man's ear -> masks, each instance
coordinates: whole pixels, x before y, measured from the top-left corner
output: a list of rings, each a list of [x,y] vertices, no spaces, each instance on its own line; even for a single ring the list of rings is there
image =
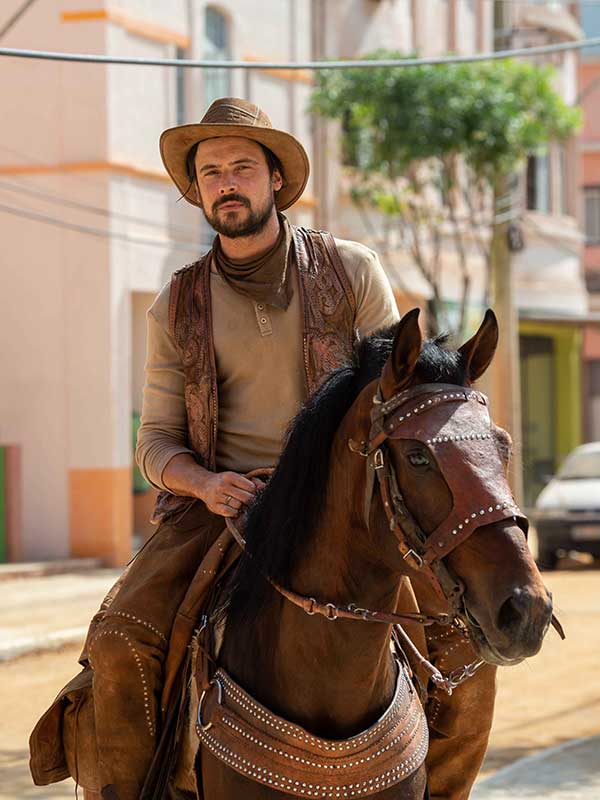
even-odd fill
[[[483,320],[476,334],[461,346],[458,351],[462,357],[468,382],[472,383],[482,376],[491,362],[497,348],[499,333],[497,318],[491,309],[487,309]]]
[[[272,174],[271,179],[273,191],[277,192],[283,187],[284,183],[282,176],[279,170],[275,168]]]
[[[408,385],[413,375],[417,360],[421,351],[422,337],[418,322],[420,308],[415,308],[403,316],[397,327],[391,354],[383,368],[380,385],[384,401],[389,399]]]

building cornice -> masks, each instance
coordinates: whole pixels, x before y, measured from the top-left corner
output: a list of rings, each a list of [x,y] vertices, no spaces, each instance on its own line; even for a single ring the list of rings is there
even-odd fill
[[[267,77],[288,82],[295,82],[312,85],[314,81],[310,70],[280,69],[262,69],[258,68],[252,71],[258,72]],[[242,60],[255,63],[272,60],[263,56],[260,57],[253,54],[245,54]]]
[[[559,37],[568,40],[578,40],[584,38],[584,32],[574,16],[563,6],[548,6],[535,3],[531,3],[521,7],[518,17],[518,25],[527,27],[540,28],[550,32]]]
[[[579,255],[585,241],[585,236],[582,230],[578,227],[577,221],[573,216],[554,214],[547,214],[529,210],[524,213],[522,221],[525,232],[532,238],[540,238],[550,242],[561,243],[566,246],[574,247],[574,253]]]
[[[189,47],[191,41],[189,36],[181,32],[136,16],[116,8],[109,9],[87,9],[61,12],[60,17],[62,23],[77,23],[102,21],[117,25],[129,33],[143,38],[162,43],[174,44],[180,48],[185,49]]]
[[[578,148],[580,152],[585,153],[600,153],[600,140],[580,140]]]

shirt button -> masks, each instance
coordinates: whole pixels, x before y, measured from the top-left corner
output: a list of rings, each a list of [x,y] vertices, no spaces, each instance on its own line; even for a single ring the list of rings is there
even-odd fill
[[[262,324],[266,324],[267,322],[267,318],[265,317],[261,317],[260,321]]]
[[[264,310],[264,303],[263,305],[262,303],[257,305],[258,310],[260,311]]]

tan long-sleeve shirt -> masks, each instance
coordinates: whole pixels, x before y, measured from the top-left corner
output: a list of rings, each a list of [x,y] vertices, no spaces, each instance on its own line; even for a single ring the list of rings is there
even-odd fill
[[[302,341],[302,317],[298,283],[294,274],[292,302],[285,311],[250,300],[233,291],[215,271],[211,271],[210,284],[212,300],[214,339],[218,383],[219,411],[216,459],[217,469],[243,472],[275,464],[280,454],[286,429],[306,398]],[[168,324],[169,281],[159,293],[147,314],[147,359],[142,414],[136,449],[136,460],[144,477],[157,488],[165,489],[162,476],[169,461],[179,453],[192,453],[187,440],[187,419],[184,395],[184,370]],[[400,319],[392,291],[376,253],[359,243],[336,239],[336,244],[354,293],[357,307],[355,325],[360,335],[365,336]]]

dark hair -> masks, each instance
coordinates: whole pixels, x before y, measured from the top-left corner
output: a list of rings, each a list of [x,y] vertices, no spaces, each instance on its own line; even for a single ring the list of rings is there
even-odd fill
[[[264,154],[271,178],[275,170],[279,172],[283,181],[285,182],[285,176],[282,164],[279,158],[267,147],[257,142]],[[186,170],[191,183],[196,179],[196,173],[195,160],[198,147],[200,142],[198,142],[191,147],[186,156]]]

